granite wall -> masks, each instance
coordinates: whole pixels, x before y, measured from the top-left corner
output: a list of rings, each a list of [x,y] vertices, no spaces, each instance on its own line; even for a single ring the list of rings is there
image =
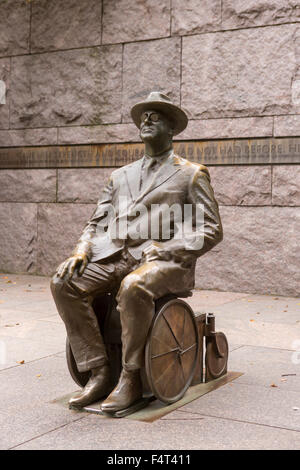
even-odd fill
[[[291,0],[39,0],[0,0],[0,116],[0,148],[139,142],[137,130],[130,120],[130,107],[153,90],[161,90],[186,109],[190,119],[188,127],[177,140],[202,140],[299,137],[300,119],[300,1]],[[197,269],[197,286],[202,288],[298,296],[300,281],[299,233],[300,229],[300,166],[288,164],[238,165],[209,166],[212,181],[220,206],[224,227],[224,241],[199,261]],[[112,168],[81,168],[0,169],[0,271],[51,274],[57,264],[69,254],[87,219],[94,209],[99,193]]]

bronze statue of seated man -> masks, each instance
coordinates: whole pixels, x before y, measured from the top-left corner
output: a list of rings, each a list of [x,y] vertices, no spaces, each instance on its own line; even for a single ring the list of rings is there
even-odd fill
[[[155,300],[163,296],[193,289],[196,259],[222,240],[222,228],[218,208],[211,185],[208,171],[205,166],[187,161],[173,152],[172,138],[186,127],[188,120],[184,111],[173,104],[168,97],[159,92],[152,92],[144,101],[137,104],[131,110],[132,119],[140,130],[141,138],[145,145],[145,153],[142,158],[113,172],[93,214],[86,226],[72,255],[59,266],[51,282],[51,287],[58,311],[65,323],[68,336],[79,372],[91,370],[91,377],[82,391],[70,400],[70,405],[81,408],[106,397],[100,408],[106,413],[126,409],[142,397],[140,370],[144,363],[144,351],[147,335],[155,309]],[[114,389],[110,389],[110,367],[105,347],[92,306],[93,299],[98,295],[111,292],[118,289],[117,299],[122,329],[122,370],[118,384]],[[183,210],[179,218],[186,218],[189,229],[185,230],[178,236],[178,224],[172,211],[168,235],[164,236],[164,212],[174,208]],[[196,208],[201,208],[201,223],[197,223]],[[148,232],[156,220],[156,233]]]

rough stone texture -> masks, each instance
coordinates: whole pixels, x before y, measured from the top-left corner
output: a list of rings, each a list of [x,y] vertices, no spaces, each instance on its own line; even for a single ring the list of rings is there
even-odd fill
[[[138,0],[103,0],[103,30],[102,43],[116,43],[150,39],[169,36],[170,30],[170,0]]]
[[[185,0],[184,2],[181,0],[172,0],[172,34],[178,34],[180,35],[201,33],[209,31],[214,31],[221,28],[221,0]]]
[[[53,145],[57,144],[57,129],[53,128],[45,128],[41,129],[31,129],[9,130],[0,130],[0,147],[14,147],[48,145]]]
[[[300,165],[280,165],[273,167],[273,173],[272,196],[272,202],[274,205],[285,206],[300,206]]]
[[[56,169],[37,169],[39,170],[32,169],[28,170],[22,169],[17,170],[0,170],[0,201],[7,202],[54,202],[56,198]]]
[[[223,0],[222,7],[222,29],[228,29],[248,27],[294,22],[300,21],[300,4],[298,0]]]
[[[78,126],[62,128],[58,128],[58,143],[63,144],[88,144],[107,143],[130,142],[140,142],[139,132],[137,128],[134,124],[129,123],[127,124],[112,124],[97,126],[82,127]]]
[[[10,59],[3,58],[5,59],[0,59],[0,80],[5,83],[4,84],[6,89],[5,104],[0,104],[0,129],[8,129],[9,127],[9,105],[10,95],[9,91],[10,87]]]
[[[39,204],[38,211],[38,267],[37,272],[44,274],[52,274],[60,263],[66,259],[70,255],[74,248],[86,223],[96,207],[92,204]]]
[[[186,129],[180,134],[174,137],[174,141],[183,140],[188,140],[211,139],[265,137],[272,136],[273,130],[273,117],[252,117],[249,118],[190,120]],[[58,129],[58,144],[86,144],[107,143],[130,142],[140,142],[139,131],[135,125],[130,123],[122,124],[111,124],[96,126],[81,126],[63,127]],[[0,134],[0,146],[1,144],[1,132]]]
[[[214,139],[237,138],[265,137],[272,136],[273,128],[273,117],[252,117],[250,118],[216,119],[194,120],[190,120],[186,129],[182,133],[175,137],[175,140],[185,140]]]
[[[86,49],[41,54],[12,58],[12,89],[11,112],[11,125],[16,128],[72,125],[79,124],[97,124],[108,122],[119,122],[121,118],[120,104],[121,100],[121,56],[122,46],[105,46]]]
[[[2,0],[0,3],[0,56],[6,56],[18,54],[23,54],[29,52],[30,17],[30,6],[28,1],[24,0]]]
[[[179,104],[180,100],[180,38],[170,38],[146,42],[126,44],[124,48],[123,79],[123,120],[131,122],[130,111],[131,107],[138,102],[143,100],[151,91],[160,91],[168,95],[175,103]],[[147,58],[151,58],[151,60],[144,60]]]
[[[20,204],[10,203],[0,203],[1,236],[0,251],[0,269],[9,272],[36,272],[36,259],[37,253],[36,248],[37,226],[37,209],[36,204],[24,203]]]
[[[204,34],[197,36],[183,38],[182,104],[189,111],[190,117],[195,118],[206,117],[210,118],[217,117],[286,114],[299,108],[298,100],[292,100],[291,82],[293,83],[298,65],[298,53],[297,40],[294,36],[297,28],[293,25],[282,25],[272,27]]]
[[[194,120],[190,120],[186,129],[174,138],[175,141],[182,140],[188,140],[211,139],[265,137],[272,136],[273,128],[273,117],[253,117],[249,118],[217,119]],[[63,127],[58,129],[58,144],[88,144],[107,143],[130,142],[140,142],[139,131],[134,124],[128,123],[122,124],[111,124],[96,126],[81,126]],[[0,134],[0,146],[1,144],[1,132]]]
[[[97,45],[101,44],[101,0],[82,0],[79,2],[75,0],[37,0],[32,3],[31,38],[31,52],[43,52],[52,50],[74,48]]]
[[[251,166],[247,167],[235,166],[222,166],[220,167],[210,167],[209,170],[211,177],[212,185],[214,189],[217,200],[221,205],[258,205],[271,205],[271,167],[267,166]]]
[[[299,268],[300,258],[299,246],[300,216],[299,209],[290,207],[229,207],[221,206],[220,210],[224,229],[224,241],[197,262],[197,287],[205,289],[232,290],[239,292],[274,293],[281,295],[297,296],[299,292],[300,278]]]
[[[92,169],[62,169],[58,170],[58,202],[96,203],[98,200],[102,190],[114,168],[94,168]]]
[[[274,136],[276,137],[295,136],[299,136],[300,130],[300,115],[292,115],[290,116],[275,116],[274,119]]]

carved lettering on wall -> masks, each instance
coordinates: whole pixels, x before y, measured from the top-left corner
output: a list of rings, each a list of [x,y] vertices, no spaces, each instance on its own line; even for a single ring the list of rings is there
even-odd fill
[[[95,167],[119,167],[130,163],[142,157],[144,150],[144,145],[140,143],[131,143],[129,144],[107,144],[72,146],[32,147],[0,148],[0,168],[56,168]],[[267,138],[263,139],[207,141],[174,142],[174,148],[176,153],[189,160],[208,165],[244,165],[296,163],[300,164],[300,138]]]

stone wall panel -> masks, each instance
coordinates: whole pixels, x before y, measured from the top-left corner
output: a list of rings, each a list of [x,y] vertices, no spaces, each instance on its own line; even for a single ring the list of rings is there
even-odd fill
[[[24,169],[19,169],[17,170],[0,170],[0,201],[5,202],[20,202],[24,203],[29,202],[55,202],[56,198],[56,169],[37,169],[39,170],[32,169],[28,170]]]
[[[58,202],[89,203],[96,203],[98,200],[105,185],[108,180],[111,173],[114,169],[112,168],[94,168],[90,169],[64,169],[58,170]]]
[[[299,136],[300,132],[300,115],[293,115],[289,116],[285,115],[286,116],[275,116],[274,119],[274,137],[278,137]]]
[[[221,0],[172,0],[172,34],[184,35],[201,33],[209,31],[214,31],[221,28]]]
[[[299,0],[223,0],[222,5],[222,29],[242,28],[276,24],[294,22],[300,21],[300,5]]]
[[[267,166],[222,166],[218,167],[209,167],[212,185],[214,189],[216,198],[219,204],[236,206],[241,205],[250,205],[254,206],[267,205],[271,205],[271,167]]]
[[[224,231],[224,240],[211,251],[197,261],[197,276],[196,287],[203,289],[214,289],[224,291],[247,292],[266,294],[275,294],[289,296],[299,296],[300,274],[299,270],[300,260],[299,242],[300,220],[300,214],[298,208],[262,207],[224,207],[220,209]]]
[[[53,274],[58,265],[68,257],[70,256],[77,242],[86,223],[96,207],[92,204],[39,204],[38,211],[38,265],[37,272],[40,274],[49,275]]]
[[[84,126],[64,127],[58,129],[58,142],[61,144],[90,144],[107,143],[130,142],[140,142],[139,131],[135,125],[131,123],[127,123],[125,124],[112,124],[96,126]]]
[[[300,206],[300,165],[280,165],[273,167],[273,174],[272,197],[272,202],[274,205],[285,206]],[[300,209],[297,210],[300,212]]]
[[[38,0],[32,2],[31,39],[31,52],[45,52],[53,50],[75,48],[97,45],[101,44],[101,0]]]
[[[7,272],[24,272],[33,273],[37,272],[37,204],[23,203],[19,204],[13,203],[0,203],[1,236],[0,251],[0,270]]]
[[[174,141],[183,140],[218,139],[233,138],[271,137],[273,133],[273,117],[251,117],[247,118],[206,119],[202,120],[190,120],[186,129],[181,133],[174,137]],[[58,144],[87,144],[108,143],[131,142],[140,142],[139,131],[133,123],[128,122],[123,124],[111,124],[96,126],[82,126],[62,127],[58,129]],[[0,134],[0,146],[1,144],[1,132]]]
[[[102,40],[103,44],[110,43],[117,43],[157,38],[169,36],[170,32],[170,0],[138,0],[103,0],[103,33]]]
[[[253,116],[296,113],[299,106],[296,99],[292,104],[292,85],[298,65],[297,40],[295,36],[297,26],[292,25],[279,26],[204,34],[183,38],[182,87],[182,104],[188,111],[191,118],[209,118]]]
[[[248,118],[236,118],[214,119],[189,120],[188,126],[182,133],[175,137],[175,140],[189,140],[216,139],[237,138],[266,137],[272,136],[273,130],[273,117],[250,117]]]
[[[180,53],[181,47],[179,38],[169,38],[158,40],[145,42],[126,44],[124,48],[123,79],[123,121],[131,122],[130,111],[131,107],[138,102],[143,100],[152,91],[160,91],[166,94],[176,103],[180,104]]]
[[[0,147],[15,147],[32,146],[53,145],[57,144],[57,128],[44,128],[42,129],[30,129],[8,130],[0,130]]]
[[[55,126],[99,124],[109,122],[120,122],[121,118],[120,104],[121,100],[121,65],[122,47],[117,45],[91,48],[78,50],[39,54],[12,58],[12,77],[11,124],[13,128],[44,127]]]
[[[28,53],[29,51],[30,18],[30,5],[28,1],[24,0],[1,0],[0,5],[0,56],[7,56]]]

